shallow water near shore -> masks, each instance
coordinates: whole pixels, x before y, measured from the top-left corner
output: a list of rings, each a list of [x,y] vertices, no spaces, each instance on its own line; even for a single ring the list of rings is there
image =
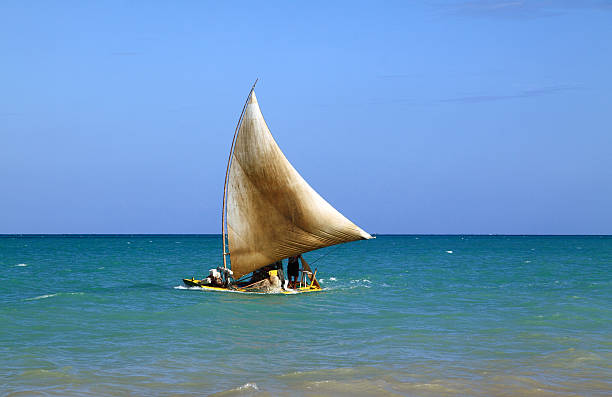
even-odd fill
[[[324,291],[310,294],[280,295],[236,294],[185,289],[181,278],[199,276],[220,262],[220,236],[6,236],[0,237],[0,375],[3,395],[200,395],[239,396],[291,395],[530,396],[600,396],[612,394],[612,236],[380,236],[375,240],[356,242],[305,254],[317,273]]]

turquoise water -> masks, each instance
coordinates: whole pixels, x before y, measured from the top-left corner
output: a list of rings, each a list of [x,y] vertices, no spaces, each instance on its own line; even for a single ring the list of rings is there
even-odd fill
[[[262,295],[210,292],[182,288],[180,279],[198,275],[219,263],[220,240],[219,236],[0,236],[0,382],[2,395],[40,393],[48,395],[288,395],[537,396],[612,395],[612,237],[458,236],[381,236],[377,239],[341,245],[305,255],[317,270],[325,292],[295,295]]]

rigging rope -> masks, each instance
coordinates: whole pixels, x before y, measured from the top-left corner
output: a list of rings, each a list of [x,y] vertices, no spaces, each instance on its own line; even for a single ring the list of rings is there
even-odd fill
[[[340,246],[341,245],[337,244],[326,253],[320,256],[316,259],[311,262],[310,261],[310,265],[314,264],[315,263],[319,260],[328,255],[340,247]]]

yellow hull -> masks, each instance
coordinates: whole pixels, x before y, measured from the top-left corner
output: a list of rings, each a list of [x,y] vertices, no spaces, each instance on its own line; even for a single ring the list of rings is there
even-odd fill
[[[228,292],[240,292],[245,293],[262,294],[266,294],[268,293],[252,291],[241,288],[233,289],[214,287],[207,286],[203,286],[199,288],[206,290],[210,290]],[[315,292],[322,291],[322,288],[312,287],[314,288],[306,287],[296,289],[292,290],[283,290],[278,293],[283,294],[293,294],[311,292]]]
[[[229,289],[229,288],[207,286],[199,285],[200,280],[194,279],[183,279],[184,283],[190,286],[199,288],[203,290],[208,290],[224,292],[240,292],[247,293],[264,294],[266,293],[252,291],[242,288]],[[295,289],[287,290],[282,290],[279,294],[291,294],[322,291],[322,288],[315,286],[308,286]]]

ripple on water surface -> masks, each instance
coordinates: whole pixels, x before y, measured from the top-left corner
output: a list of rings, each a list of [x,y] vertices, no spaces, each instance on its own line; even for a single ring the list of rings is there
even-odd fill
[[[375,240],[353,243],[306,255],[317,269],[324,291],[316,294],[269,295],[213,293],[179,287],[180,280],[206,271],[218,263],[219,237],[211,236],[44,237],[2,238],[0,246],[0,366],[6,393],[62,395],[167,395],[171,394],[266,395],[351,395],[477,396],[610,395],[612,359],[612,282],[609,277],[612,260],[612,237],[440,236],[381,236]]]

